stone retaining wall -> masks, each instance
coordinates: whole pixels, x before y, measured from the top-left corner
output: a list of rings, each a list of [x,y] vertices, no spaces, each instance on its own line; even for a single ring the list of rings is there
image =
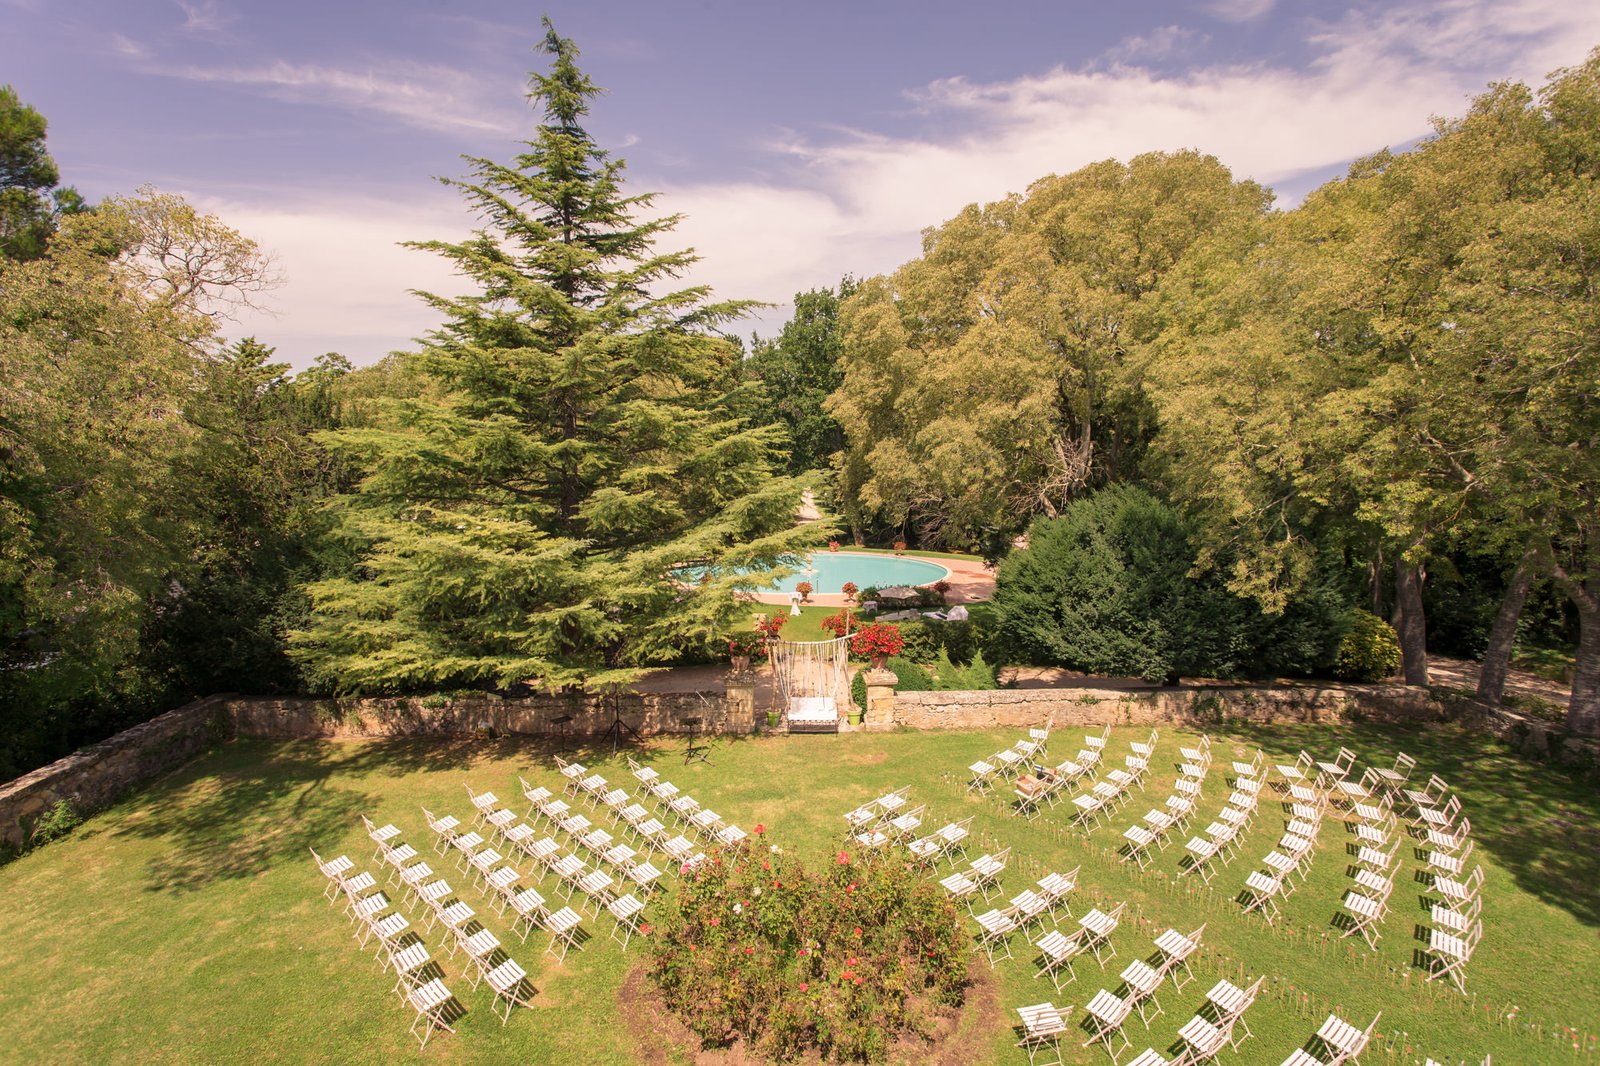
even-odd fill
[[[232,737],[232,720],[225,697],[210,697],[164,714],[0,786],[0,843],[19,848],[26,844],[40,816],[65,799],[79,815],[108,806],[123,795],[163,773],[184,764],[212,745]]]
[[[918,729],[1021,728],[1037,725],[1053,716],[1055,728],[1112,725],[1181,724],[1203,727],[1225,721],[1245,721],[1259,724],[1337,722],[1361,718],[1389,721],[1416,721],[1442,718],[1444,710],[1423,687],[1332,685],[1240,688],[1230,687],[1127,691],[1077,688],[1009,689],[977,691],[896,692],[893,709],[894,724]]]
[[[239,736],[287,738],[502,735],[506,734],[594,736],[606,732],[613,720],[611,702],[595,695],[502,699],[489,696],[434,701],[429,699],[351,699],[329,700],[234,697],[226,701]],[[687,719],[700,718],[700,730],[748,734],[756,727],[751,689],[730,684],[727,691],[627,694],[618,698],[621,720],[642,735],[685,733]],[[563,727],[554,719],[569,715],[572,720]]]
[[[1524,754],[1589,771],[1600,771],[1600,742],[1590,738],[1570,737],[1555,723],[1503,707],[1496,707],[1472,698],[1462,698],[1454,703],[1451,709],[1454,716],[1470,728],[1493,734]]]

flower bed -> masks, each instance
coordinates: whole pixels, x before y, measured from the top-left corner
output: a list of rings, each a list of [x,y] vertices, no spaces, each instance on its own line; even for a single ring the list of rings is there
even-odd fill
[[[939,1008],[959,1006],[968,983],[969,937],[963,932],[955,905],[937,888],[898,860],[838,851],[816,872],[764,837],[757,826],[754,846],[714,855],[685,879],[676,904],[649,938],[654,951],[650,971],[671,1010],[708,1046],[726,1046],[739,1039],[773,1059],[791,1059],[813,1051],[829,1061],[880,1062],[904,1033],[932,1036]]]

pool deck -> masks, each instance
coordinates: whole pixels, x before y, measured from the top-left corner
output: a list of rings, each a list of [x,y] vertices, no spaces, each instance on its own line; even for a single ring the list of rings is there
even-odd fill
[[[992,598],[995,585],[995,572],[978,557],[947,558],[941,557],[906,556],[917,561],[933,563],[946,568],[951,586],[946,598],[950,605],[980,602]],[[814,594],[806,601],[806,605],[843,607],[848,602],[842,594]],[[790,602],[788,592],[764,592],[753,595],[757,602],[786,605]],[[838,554],[869,554],[842,551]]]

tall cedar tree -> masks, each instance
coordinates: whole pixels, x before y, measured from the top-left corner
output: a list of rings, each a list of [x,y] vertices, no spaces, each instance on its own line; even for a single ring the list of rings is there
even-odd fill
[[[621,194],[622,162],[609,159],[580,124],[598,90],[576,65],[577,49],[546,22],[543,50],[554,58],[550,73],[531,75],[529,96],[546,119],[511,166],[472,157],[469,180],[440,179],[460,190],[484,226],[462,243],[417,242],[447,258],[479,291],[459,298],[418,293],[446,318],[415,358],[444,398],[396,400],[384,425],[324,435],[327,445],[363,464],[360,490],[335,500],[335,512],[360,561],[352,575],[311,584],[312,620],[291,639],[313,683],[334,691],[388,692],[456,684],[602,688],[627,682],[688,650],[708,649],[740,612],[732,568],[771,567],[819,534],[793,522],[802,482],[774,474],[786,442],[780,427],[750,427],[729,412],[723,391],[736,383],[737,350],[716,328],[744,313],[746,302],[710,302],[707,288],[686,288],[660,295],[697,258],[688,252],[657,254],[652,246],[679,218],[635,221],[654,196]],[[675,565],[704,559],[717,564],[712,577],[689,587],[672,576]]]

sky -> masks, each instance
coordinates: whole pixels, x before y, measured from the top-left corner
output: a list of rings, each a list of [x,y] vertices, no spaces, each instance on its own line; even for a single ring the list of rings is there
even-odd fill
[[[273,257],[282,284],[225,328],[229,336],[255,335],[298,369],[330,350],[367,365],[393,350],[412,349],[438,317],[408,290],[463,291],[442,260],[399,242],[464,237],[476,224],[456,193],[435,179],[465,175],[464,155],[509,160],[539,121],[525,96],[545,13],[580,48],[582,68],[608,92],[593,103],[587,129],[626,163],[630,192],[657,191],[656,210],[686,216],[664,247],[692,246],[703,258],[687,281],[712,285],[718,296],[771,302],[737,332],[775,334],[797,292],[888,271],[919,253],[921,232],[974,202],[989,202],[1097,160],[1194,147],[1275,190],[1286,208],[1359,157],[1387,147],[1405,149],[1429,133],[1431,115],[1458,116],[1490,81],[1520,80],[1535,86],[1600,43],[1600,4],[1582,0],[1203,0],[1199,2],[1040,0],[806,0],[549,0],[541,5],[498,0],[0,0],[0,77],[49,120],[48,146],[66,181],[93,200],[150,186],[181,195],[258,242]]]

